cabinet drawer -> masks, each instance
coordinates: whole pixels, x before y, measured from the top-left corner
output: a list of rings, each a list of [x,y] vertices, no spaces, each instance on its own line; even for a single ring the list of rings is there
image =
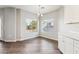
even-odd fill
[[[79,48],[75,47],[74,48],[74,54],[79,54]]]
[[[58,44],[58,47],[62,53],[65,53],[65,45],[64,41],[60,40]]]
[[[65,40],[66,44],[73,45],[73,39],[72,39],[68,37],[64,36],[64,42]]]
[[[74,40],[74,47],[75,47],[79,48],[79,41]]]

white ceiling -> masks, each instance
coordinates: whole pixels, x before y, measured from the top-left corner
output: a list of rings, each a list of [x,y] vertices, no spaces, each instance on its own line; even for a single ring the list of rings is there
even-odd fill
[[[0,5],[0,8],[5,7],[13,7],[23,9],[36,14],[39,12],[39,6],[37,5],[9,5],[5,6],[7,5],[3,6],[5,5]],[[43,14],[46,13],[54,11],[60,8],[62,6],[58,5],[41,5],[41,7],[44,7],[41,11]]]

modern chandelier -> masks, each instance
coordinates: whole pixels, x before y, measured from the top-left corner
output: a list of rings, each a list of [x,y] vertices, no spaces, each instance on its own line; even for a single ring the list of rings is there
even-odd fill
[[[42,11],[46,8],[40,5],[38,5],[38,11],[37,15],[41,17],[44,15]]]

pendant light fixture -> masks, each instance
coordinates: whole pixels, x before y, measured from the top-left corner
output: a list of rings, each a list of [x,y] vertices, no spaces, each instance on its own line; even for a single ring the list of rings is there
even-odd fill
[[[43,12],[42,12],[44,9],[44,7],[40,5],[38,5],[38,11],[37,15],[41,17],[43,16]]]

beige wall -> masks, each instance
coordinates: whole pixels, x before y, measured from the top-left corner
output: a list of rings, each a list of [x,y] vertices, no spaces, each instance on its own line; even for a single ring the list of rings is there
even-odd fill
[[[36,37],[40,36],[39,35],[39,24],[37,27],[37,31],[35,32],[27,32],[26,29],[25,20],[29,19],[37,19],[35,20],[39,21],[37,17],[38,16],[34,14],[26,11],[25,10],[21,10],[21,35],[22,39],[28,39]],[[30,20],[28,20],[28,21],[29,21]]]
[[[40,36],[41,36],[52,39],[57,40],[58,38],[58,20],[59,16],[58,13],[59,15],[59,10],[56,10],[56,11],[48,13],[49,14],[45,14],[42,18],[41,16],[41,21],[39,22],[42,22],[42,20],[47,20],[54,19],[53,24],[54,22],[54,25],[52,29],[52,32],[43,32],[41,28],[40,32]],[[43,26],[42,24],[40,27],[40,29],[42,25]],[[49,31],[50,31],[50,30],[49,29]]]
[[[0,16],[2,19],[3,24],[2,22],[3,25],[2,28],[3,26],[2,31],[2,37],[3,39],[1,40],[8,41],[13,41],[24,40],[32,38],[37,37],[39,33],[39,24],[37,27],[37,32],[28,32],[25,30],[26,26],[25,28],[26,24],[25,26],[25,20],[29,18],[38,20],[37,15],[34,14],[26,11],[25,10],[21,10],[14,8],[0,8]]]
[[[3,15],[4,13],[3,17],[2,21],[3,19],[3,29],[4,35],[2,36],[4,36],[3,40],[15,40],[16,38],[16,12],[15,14],[16,9],[14,8],[4,8],[3,11]]]

